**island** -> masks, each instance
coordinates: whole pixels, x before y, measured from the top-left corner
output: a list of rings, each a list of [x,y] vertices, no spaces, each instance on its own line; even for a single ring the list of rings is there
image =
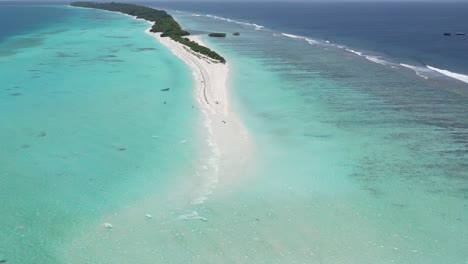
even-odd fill
[[[188,47],[195,52],[199,53],[224,64],[226,61],[222,56],[208,48],[188,39],[183,37],[191,35],[188,31],[183,30],[177,21],[170,15],[166,11],[154,9],[149,7],[123,3],[117,3],[113,2],[109,3],[79,2],[70,3],[71,6],[77,7],[98,9],[123,13],[137,18],[146,20],[154,23],[150,31],[156,33],[161,33],[161,37],[167,37]]]
[[[209,35],[207,36],[212,37],[226,37],[226,33],[209,33]]]

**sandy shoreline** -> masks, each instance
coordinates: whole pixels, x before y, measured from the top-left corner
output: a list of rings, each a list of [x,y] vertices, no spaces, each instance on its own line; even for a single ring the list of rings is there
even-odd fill
[[[194,188],[194,192],[191,199],[192,204],[202,204],[216,188],[231,187],[245,174],[243,171],[250,157],[252,146],[245,128],[236,114],[230,105],[228,85],[229,69],[229,64],[218,63],[207,57],[198,53],[193,52],[190,48],[175,41],[167,37],[161,37],[159,33],[152,33],[148,28],[145,32],[153,37],[165,46],[175,55],[191,68],[194,79],[195,97],[204,119],[204,126],[206,129],[206,142],[208,147],[211,148],[211,154],[208,159],[208,163],[200,173],[200,184],[199,188]],[[188,36],[189,39],[205,46],[200,37],[196,36]]]
[[[201,111],[201,133],[190,131],[190,134],[197,134],[196,140],[201,139],[199,151],[193,159],[194,164],[189,171],[183,171],[179,178],[167,192],[142,194],[141,200],[131,201],[120,208],[106,213],[92,225],[76,234],[64,248],[61,254],[65,263],[83,263],[93,258],[105,261],[101,263],[125,262],[152,263],[159,254],[153,245],[161,245],[158,239],[170,235],[171,239],[164,242],[170,244],[179,240],[171,238],[178,226],[182,228],[188,226],[187,221],[206,223],[211,221],[203,209],[212,201],[215,205],[224,195],[228,195],[243,183],[248,170],[253,151],[253,141],[249,138],[248,133],[230,104],[228,85],[229,64],[216,63],[200,54],[195,53],[185,46],[168,38],[163,38],[157,33],[151,33],[148,28],[145,32],[169,50],[190,67],[194,81],[194,98],[197,103],[195,111]],[[198,36],[188,37],[201,45],[205,45]]]
[[[160,37],[161,33],[154,33],[150,32],[153,22],[120,12],[100,10],[104,12],[117,13],[134,19],[147,22],[150,26],[145,32],[171,51],[178,58],[190,67],[194,80],[194,95],[202,115],[203,129],[202,134],[205,142],[202,142],[198,157],[194,157],[195,169],[191,174],[195,174],[195,180],[192,175],[187,175],[185,182],[181,182],[179,187],[175,187],[171,195],[175,197],[184,196],[188,198],[178,202],[181,207],[183,204],[196,205],[202,204],[213,194],[221,196],[231,193],[241,184],[247,175],[252,173],[251,171],[253,164],[252,159],[254,148],[253,142],[249,137],[246,129],[233,109],[230,103],[228,82],[229,74],[229,64],[217,62],[207,56],[194,52],[190,48],[167,37]],[[188,36],[189,39],[201,45],[208,47],[199,36]],[[173,197],[165,197],[171,201]]]
[[[194,80],[194,94],[200,110],[203,115],[204,134],[206,138],[206,148],[200,150],[200,157],[194,158],[204,162],[197,166],[195,173],[199,178],[196,182],[180,183],[188,186],[181,188],[191,192],[189,204],[195,205],[204,203],[215,190],[220,195],[232,192],[234,187],[238,186],[247,174],[254,148],[253,142],[249,137],[247,131],[230,104],[228,83],[229,63],[219,63],[204,55],[194,52],[190,48],[167,37],[160,37],[161,33],[154,33],[150,32],[153,22],[120,12],[103,10],[101,11],[116,13],[138,20],[146,21],[150,26],[145,32],[167,48],[177,57],[190,67]],[[189,39],[207,47],[200,37],[191,35]]]

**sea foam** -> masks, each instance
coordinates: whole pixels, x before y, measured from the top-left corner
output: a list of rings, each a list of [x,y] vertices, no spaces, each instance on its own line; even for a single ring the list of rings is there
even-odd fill
[[[363,53],[361,52],[346,48],[346,50],[350,52],[359,56],[363,56]]]
[[[400,63],[400,65],[404,67],[412,70],[419,76],[425,79],[429,79],[429,78],[431,74],[431,70],[425,67],[421,67],[405,64],[404,63]]]
[[[207,132],[207,136],[206,142],[209,147],[210,151],[209,155],[204,163],[200,164],[200,169],[195,172],[195,175],[198,181],[197,187],[192,191],[191,195],[190,204],[195,205],[203,204],[214,191],[219,181],[219,165],[221,157],[221,152],[219,147],[214,137],[213,122],[210,118],[209,113],[203,109],[202,112],[205,116],[204,126],[206,127]],[[199,94],[199,102],[203,102],[201,100]]]
[[[301,36],[290,34],[285,33],[281,33],[281,35],[291,38],[295,39],[299,39],[304,40],[310,44],[312,44],[310,45],[320,44],[320,42],[316,40],[309,38]]]
[[[402,63],[399,64],[404,67],[412,70],[416,72],[417,75],[423,78],[428,79],[432,77],[440,77],[444,76],[452,78],[461,81],[465,83],[468,83],[468,75],[465,75],[458,73],[451,72],[447,70],[441,69],[427,65],[428,66],[415,66]]]
[[[458,73],[451,72],[447,70],[437,68],[427,65],[426,67],[431,70],[452,78],[456,79],[463,82],[468,83],[468,76]]]
[[[209,15],[209,14],[204,16],[215,19],[237,24],[247,26],[255,27],[256,30],[260,30],[265,28],[264,26],[256,24],[257,23],[250,23],[236,20],[228,18],[220,17],[221,16]]]
[[[364,52],[353,50],[354,49],[345,48],[345,50],[359,56],[363,57],[372,62],[383,65],[394,65],[394,63],[384,60],[381,56],[369,55],[362,53]],[[338,48],[343,48],[343,46],[338,46]]]
[[[377,63],[383,65],[393,65],[393,63],[387,61],[382,59],[381,57],[377,56],[365,55],[365,57],[366,59],[375,63]]]
[[[333,44],[328,41],[322,42],[305,37],[293,34],[281,33],[281,35],[275,33],[274,36],[283,36],[294,39],[304,40],[313,45],[317,44],[333,46],[340,49],[344,49],[349,52],[361,57],[363,57],[372,62],[382,65],[386,66],[390,66],[393,68],[397,68],[397,66],[401,66],[412,70],[419,76],[425,79],[428,79],[432,77],[440,77],[443,75],[463,82],[468,83],[468,75],[457,73],[452,72],[447,70],[441,69],[427,65],[428,66],[415,66],[407,64],[388,61],[383,59],[382,56],[373,55],[365,54],[364,52],[345,47],[341,45],[337,45]]]
[[[302,36],[295,35],[293,34],[281,33],[282,36],[288,37],[294,39],[304,40],[310,44],[313,45],[320,45],[329,47],[332,46],[340,49],[344,49],[347,51],[359,56],[363,57],[372,62],[382,65],[394,65],[394,63],[384,60],[381,56],[369,55],[362,53],[364,52],[354,50],[349,48],[345,48],[344,46],[334,44],[327,40],[328,41],[320,41],[309,38]],[[275,36],[279,36],[280,35],[274,34]]]

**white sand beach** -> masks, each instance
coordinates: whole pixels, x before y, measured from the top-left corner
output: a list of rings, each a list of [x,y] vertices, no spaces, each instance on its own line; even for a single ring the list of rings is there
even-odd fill
[[[207,143],[212,149],[212,154],[209,171],[210,175],[203,191],[193,197],[192,203],[197,204],[203,202],[214,189],[234,184],[244,175],[243,171],[250,156],[252,149],[252,145],[245,128],[232,108],[230,101],[229,94],[228,80],[229,74],[229,63],[224,64],[217,62],[201,54],[193,52],[190,48],[175,41],[167,37],[161,37],[159,33],[151,33],[148,28],[146,33],[151,35],[168,48],[191,68],[193,74],[195,86],[195,95],[200,109],[204,116],[204,121],[207,137]],[[206,47],[206,44],[197,36],[189,36],[188,38]]]
[[[141,200],[127,206],[118,211],[106,215],[86,232],[79,234],[72,244],[70,250],[65,250],[64,257],[67,263],[82,263],[84,257],[74,252],[73,247],[75,243],[88,245],[86,251],[92,255],[107,260],[118,260],[120,255],[115,252],[122,252],[126,258],[139,259],[144,263],[149,263],[155,256],[143,252],[152,252],[151,243],[138,244],[138,249],[130,254],[122,249],[135,248],[135,241],[151,241],[169,232],[167,224],[179,223],[184,226],[187,220],[204,221],[210,220],[198,212],[200,205],[206,202],[215,195],[219,197],[232,193],[242,182],[246,175],[253,153],[253,143],[244,127],[233,109],[229,96],[228,82],[229,70],[228,64],[218,63],[200,54],[195,53],[185,46],[168,38],[162,38],[160,34],[152,33],[147,28],[146,33],[152,36],[165,46],[190,67],[194,80],[194,95],[197,102],[196,110],[201,112],[203,124],[201,134],[206,141],[201,143],[200,157],[195,157],[194,162],[197,171],[184,175],[184,181],[176,183],[170,194],[164,197],[157,193],[149,193]],[[152,229],[158,236],[148,235],[151,221],[158,223],[157,231]],[[198,36],[188,37],[201,45],[205,45]],[[170,211],[162,214],[162,209],[170,203]],[[174,144],[183,144],[187,140],[182,140]],[[193,177],[194,172],[198,177]]]
[[[168,194],[146,193],[143,198],[120,209],[105,215],[87,230],[78,235],[63,252],[65,263],[83,263],[84,257],[76,251],[76,245],[86,245],[85,251],[94,257],[110,263],[124,259],[137,260],[141,263],[150,263],[159,255],[154,246],[163,242],[167,235],[172,236],[174,225],[184,229],[190,227],[186,222],[191,219],[193,224],[209,222],[209,218],[203,213],[201,204],[207,205],[211,200],[216,204],[216,199],[232,193],[242,184],[249,169],[253,152],[253,142],[249,137],[247,132],[234,110],[230,101],[228,84],[229,70],[229,64],[218,63],[200,54],[195,53],[185,46],[168,38],[161,37],[159,33],[151,33],[148,28],[145,32],[153,37],[167,48],[190,67],[194,80],[194,98],[197,103],[195,111],[200,111],[203,124],[199,126],[203,129],[199,153],[199,157],[194,157],[194,171],[184,171],[178,181]],[[199,37],[190,35],[190,39],[202,45],[206,46]],[[173,144],[183,144],[191,139],[181,139]]]

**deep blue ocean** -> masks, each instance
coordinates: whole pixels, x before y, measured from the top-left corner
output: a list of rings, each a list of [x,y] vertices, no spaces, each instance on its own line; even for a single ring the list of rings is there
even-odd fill
[[[275,31],[282,32],[347,46],[348,48],[383,57],[389,61],[420,66],[430,65],[439,68],[468,75],[468,35],[447,37],[442,34],[448,32],[454,33],[459,32],[468,33],[468,3],[289,3],[196,3],[146,3],[149,5],[202,14],[208,14],[233,19],[244,22],[254,23]]]
[[[0,3],[0,43],[9,37],[39,29],[62,21],[68,14],[61,9],[49,8],[47,6],[29,5],[23,5],[4,3]],[[17,15],[21,13],[21,17]]]

